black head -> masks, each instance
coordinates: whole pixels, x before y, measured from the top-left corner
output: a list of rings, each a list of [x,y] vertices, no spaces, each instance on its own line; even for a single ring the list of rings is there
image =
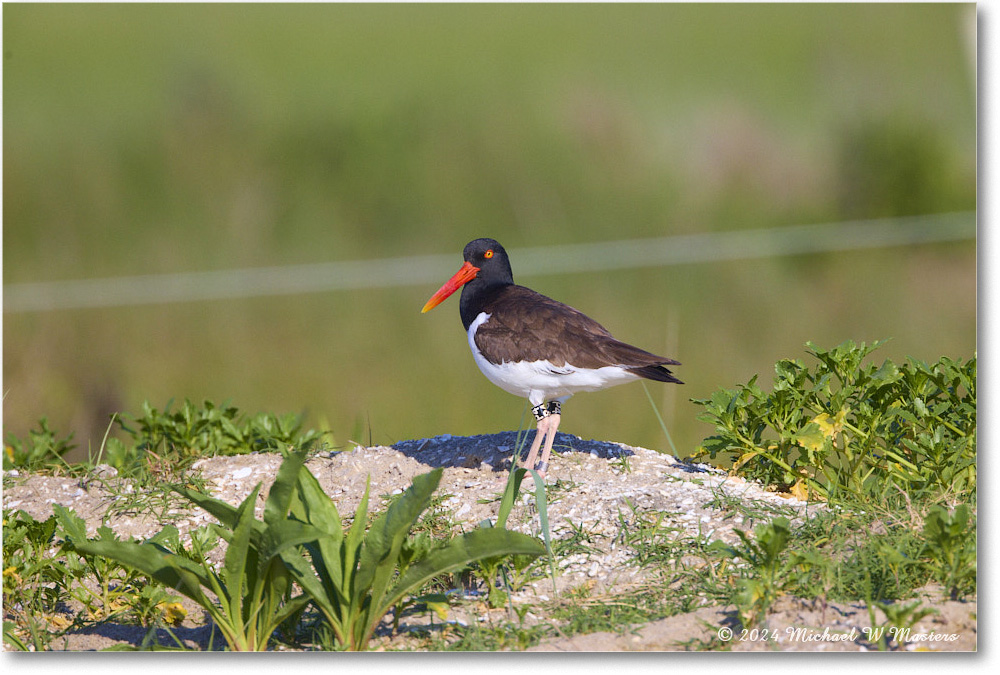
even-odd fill
[[[481,238],[468,243],[463,252],[464,264],[427,302],[421,312],[427,312],[463,286],[460,304],[460,311],[463,322],[467,329],[478,310],[477,298],[482,298],[484,293],[499,286],[508,286],[513,284],[512,271],[507,253],[497,241],[487,238]]]
[[[495,283],[512,284],[513,280],[510,262],[506,251],[496,240],[488,238],[481,238],[468,243],[463,251],[464,261],[479,269],[475,278],[480,281],[479,285],[487,286]]]

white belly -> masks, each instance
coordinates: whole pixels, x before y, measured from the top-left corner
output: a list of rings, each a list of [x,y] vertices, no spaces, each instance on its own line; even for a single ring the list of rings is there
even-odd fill
[[[568,363],[558,367],[545,360],[529,362],[504,362],[500,364],[493,364],[482,355],[474,341],[475,330],[489,319],[490,314],[480,313],[469,327],[468,338],[473,357],[478,367],[491,382],[511,394],[528,398],[533,406],[556,399],[565,400],[577,392],[594,391],[636,380],[638,376],[619,366],[607,366],[594,369],[580,368]]]

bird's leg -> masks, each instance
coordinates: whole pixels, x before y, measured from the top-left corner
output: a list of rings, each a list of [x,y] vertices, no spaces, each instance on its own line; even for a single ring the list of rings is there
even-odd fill
[[[548,404],[547,410],[550,414],[546,417],[547,427],[545,442],[541,457],[536,469],[540,476],[544,478],[548,468],[548,462],[556,434],[561,418],[561,404],[557,401],[553,401]]]
[[[547,435],[549,420],[551,414],[545,403],[533,407],[532,412],[537,421],[536,433],[527,457],[521,466],[530,469],[534,468],[535,464],[542,441]]]

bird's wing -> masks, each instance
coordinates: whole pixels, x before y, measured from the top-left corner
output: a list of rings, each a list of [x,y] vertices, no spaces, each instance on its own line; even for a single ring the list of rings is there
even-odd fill
[[[552,366],[559,367],[569,364],[578,368],[597,368],[614,365],[630,368],[640,368],[678,363],[617,340],[602,325],[575,309],[522,286],[513,286],[487,300],[483,310],[492,317],[479,327],[475,335],[475,342],[480,351],[500,363],[506,361],[549,361]]]

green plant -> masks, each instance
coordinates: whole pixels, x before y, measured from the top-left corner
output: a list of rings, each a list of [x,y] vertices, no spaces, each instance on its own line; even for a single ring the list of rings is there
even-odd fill
[[[545,483],[534,470],[515,467],[509,473],[498,511],[496,527],[501,529],[505,527],[524,478],[530,471],[535,485],[536,506],[539,514],[540,526],[548,556],[550,575],[554,589],[556,588],[554,564],[550,532],[548,524],[547,509],[548,498]],[[499,555],[480,559],[477,563],[487,587],[487,601],[491,607],[498,608],[509,602],[511,590],[515,590],[516,584],[511,581],[512,577],[524,583],[531,559],[515,556],[509,557],[510,567],[506,566],[508,559]],[[489,529],[495,526],[488,520],[484,520],[479,526]],[[521,454],[519,448],[514,455]]]
[[[64,455],[76,446],[72,443],[73,433],[62,439],[58,438],[56,432],[50,429],[47,417],[42,417],[39,421],[37,430],[29,430],[28,439],[23,441],[10,434],[7,435],[7,442],[4,449],[3,464],[4,471],[15,469],[32,471],[46,465],[54,463],[65,466]]]
[[[546,550],[536,539],[500,528],[477,529],[431,547],[410,547],[403,555],[407,534],[430,503],[443,471],[439,468],[414,478],[413,484],[376,519],[365,533],[368,499],[367,488],[356,510],[350,529],[345,533],[339,513],[316,479],[306,470],[299,475],[291,507],[291,517],[319,534],[306,544],[305,551],[287,549],[282,556],[294,578],[323,614],[341,647],[352,650],[364,649],[384,616],[395,606],[435,577],[484,558],[517,554],[539,556]]]
[[[107,532],[99,531],[99,539],[87,539],[84,523],[60,506],[54,507],[70,546],[81,554],[110,558],[135,569],[191,598],[205,609],[219,628],[230,649],[237,651],[256,651],[266,649],[274,630],[286,619],[301,610],[310,598],[303,594],[292,596],[291,578],[281,558],[284,551],[316,536],[316,530],[286,518],[296,478],[305,457],[303,452],[290,453],[280,469],[266,501],[263,522],[254,519],[254,508],[260,485],[237,507],[181,487],[173,488],[220,520],[217,531],[228,543],[222,569],[216,572],[205,558],[198,539],[192,539],[192,552],[171,551],[162,542],[176,538],[175,528],[168,526],[158,535],[142,543],[118,541]],[[217,600],[211,600],[205,591],[211,592]]]
[[[975,591],[977,576],[976,527],[975,519],[967,505],[961,504],[951,512],[939,505],[932,507],[924,518],[923,535],[925,542],[920,555],[936,580],[943,584],[954,601]]]
[[[632,548],[635,554],[631,561],[634,565],[647,566],[675,562],[683,553],[684,544],[677,542],[678,528],[669,526],[666,522],[671,513],[662,511],[649,513],[640,510],[626,498],[625,503],[629,510],[630,516],[619,511],[618,519],[622,543]]]
[[[145,578],[137,569],[121,565],[118,561],[98,556],[82,556],[67,552],[63,559],[67,576],[74,582],[69,589],[69,594],[83,606],[83,618],[90,621],[106,620],[127,611],[133,603],[142,588],[148,588]],[[105,525],[97,529],[98,537],[103,540],[119,541],[112,530]],[[81,527],[84,521],[75,516],[70,516],[67,510],[67,515],[59,517],[63,528],[69,519]],[[93,584],[85,583],[92,580]]]
[[[429,650],[465,651],[480,652],[510,650],[524,650],[539,643],[543,638],[553,635],[554,631],[547,623],[526,627],[520,619],[517,623],[510,621],[482,624],[475,622],[468,625],[460,625],[453,628],[454,638],[446,642],[440,639],[431,642],[424,647]]]
[[[12,619],[5,624],[5,640],[18,648],[44,649],[54,639],[70,628],[111,619],[137,622],[147,627],[175,624],[184,618],[185,612],[177,602],[178,598],[158,584],[149,584],[147,579],[136,571],[104,558],[80,556],[62,547],[56,539],[62,535],[55,514],[44,521],[36,521],[26,512],[4,514],[3,586],[5,617]],[[64,613],[68,602],[76,600],[83,610],[71,619]],[[101,527],[101,536],[112,537],[110,530]]]
[[[553,544],[553,554],[558,557],[564,557],[577,554],[600,554],[601,550],[594,545],[594,540],[606,538],[606,535],[596,531],[588,531],[583,523],[577,524],[567,520],[565,523],[569,530],[568,535],[556,540]]]
[[[734,530],[741,542],[739,546],[729,546],[720,541],[716,543],[717,549],[726,556],[744,561],[748,565],[737,582],[736,592],[734,599],[740,621],[746,627],[757,625],[764,617],[780,592],[784,582],[782,577],[787,565],[783,562],[783,554],[788,546],[791,535],[790,523],[786,518],[778,517],[756,527],[752,538],[741,529]],[[801,564],[801,560],[796,560],[796,564]]]
[[[552,617],[560,621],[559,633],[566,636],[603,631],[625,634],[636,624],[644,623],[672,613],[663,590],[652,585],[645,585],[620,593],[593,594],[590,586],[582,587],[577,593],[567,594],[552,608]]]
[[[918,600],[909,603],[889,603],[877,601],[868,602],[869,626],[865,630],[867,639],[878,647],[879,651],[886,651],[893,641],[900,645],[905,641],[909,632],[916,623],[927,616],[938,613],[936,609],[923,607],[922,601]],[[886,621],[882,623],[877,622],[876,608],[882,610],[886,617]]]
[[[767,395],[756,384],[757,376],[735,390],[719,389],[708,398],[693,400],[705,410],[698,418],[714,424],[717,434],[704,440],[697,456],[722,454],[732,459],[732,471],[775,488],[789,489],[799,497],[845,495],[864,501],[875,500],[898,489],[910,495],[968,495],[974,493],[976,481],[976,356],[964,363],[944,358],[932,366],[910,359],[900,367],[888,360],[879,365],[862,363],[883,341],[868,346],[847,341],[829,351],[807,342],[807,349],[820,362],[811,370],[797,360],[783,360],[776,363],[773,391]]]
[[[303,432],[301,418],[293,414],[280,415],[261,413],[248,418],[235,407],[225,403],[219,407],[206,399],[200,407],[186,399],[179,410],[170,413],[171,400],[161,412],[144,401],[141,416],[121,415],[119,419],[120,428],[134,439],[136,456],[140,457],[146,453],[168,455],[176,460],[184,461],[205,456],[243,454],[255,451],[274,451],[286,446],[310,448],[322,439],[323,434],[314,430]],[[126,418],[131,419],[135,429],[125,422]],[[120,450],[111,454],[113,458],[122,454]]]
[[[63,561],[53,553],[57,523],[54,516],[39,522],[25,512],[3,511],[3,575],[4,641],[18,649],[42,650],[72,623],[61,614],[61,608],[69,597],[68,592],[71,581]]]

